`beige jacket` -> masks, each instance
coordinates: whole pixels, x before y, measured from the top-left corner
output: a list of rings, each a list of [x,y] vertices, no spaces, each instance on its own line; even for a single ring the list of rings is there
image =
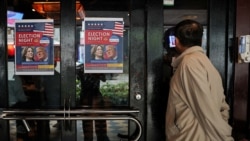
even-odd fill
[[[201,47],[195,46],[186,50],[174,61],[173,66],[176,70],[173,77],[171,81],[170,91],[167,108],[166,117],[166,129],[167,141],[232,141],[234,140],[231,135],[231,127],[228,123],[229,113],[229,107],[225,100],[224,92],[221,78],[218,72],[204,53]]]

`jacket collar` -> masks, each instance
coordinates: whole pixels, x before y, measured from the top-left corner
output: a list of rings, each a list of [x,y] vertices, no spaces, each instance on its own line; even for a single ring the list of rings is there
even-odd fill
[[[172,64],[173,68],[177,68],[180,63],[181,62],[182,62],[183,57],[188,54],[190,54],[194,52],[200,52],[204,53],[203,48],[200,46],[194,46],[190,47],[183,52],[176,58]]]

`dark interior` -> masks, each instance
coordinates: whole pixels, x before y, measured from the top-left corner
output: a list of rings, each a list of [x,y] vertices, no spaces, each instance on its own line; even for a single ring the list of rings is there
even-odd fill
[[[193,15],[197,15],[197,19],[195,19],[205,25],[206,23],[207,25],[207,0],[188,0],[190,1],[184,0],[175,0],[173,6],[163,6],[165,19],[164,20],[164,25],[168,26],[176,23],[183,19],[186,16]],[[132,10],[129,0],[80,0],[81,4],[83,5],[85,10],[87,14],[87,16],[103,16],[108,15],[105,13],[112,13],[113,15],[122,16],[127,15],[127,13],[131,10]],[[9,0],[8,5],[9,9],[19,12],[23,12],[24,14],[24,19],[44,18],[39,13],[35,12],[32,11],[32,3],[35,2],[40,2],[44,1],[49,2],[56,1],[58,0]],[[59,24],[59,20],[60,14],[54,14],[54,19],[58,19],[54,23]]]

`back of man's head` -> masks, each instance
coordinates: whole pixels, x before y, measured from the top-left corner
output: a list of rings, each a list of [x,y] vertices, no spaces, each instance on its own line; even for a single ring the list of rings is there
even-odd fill
[[[182,21],[175,26],[175,37],[177,37],[182,45],[187,47],[196,46],[201,46],[203,33],[203,26],[199,23],[197,21],[191,20],[186,20]]]

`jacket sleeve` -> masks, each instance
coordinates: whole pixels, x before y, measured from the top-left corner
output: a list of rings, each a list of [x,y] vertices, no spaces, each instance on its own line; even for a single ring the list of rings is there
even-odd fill
[[[221,79],[217,72],[213,69],[208,67],[209,68],[204,69],[204,66],[197,64],[193,65],[189,65],[183,66],[181,75],[182,82],[182,86],[184,90],[184,94],[185,94],[183,99],[185,99],[187,104],[191,109],[196,118],[206,134],[211,140],[221,140],[225,141],[229,139],[231,135],[231,128],[227,122],[228,117],[228,112],[229,108],[225,101]]]

